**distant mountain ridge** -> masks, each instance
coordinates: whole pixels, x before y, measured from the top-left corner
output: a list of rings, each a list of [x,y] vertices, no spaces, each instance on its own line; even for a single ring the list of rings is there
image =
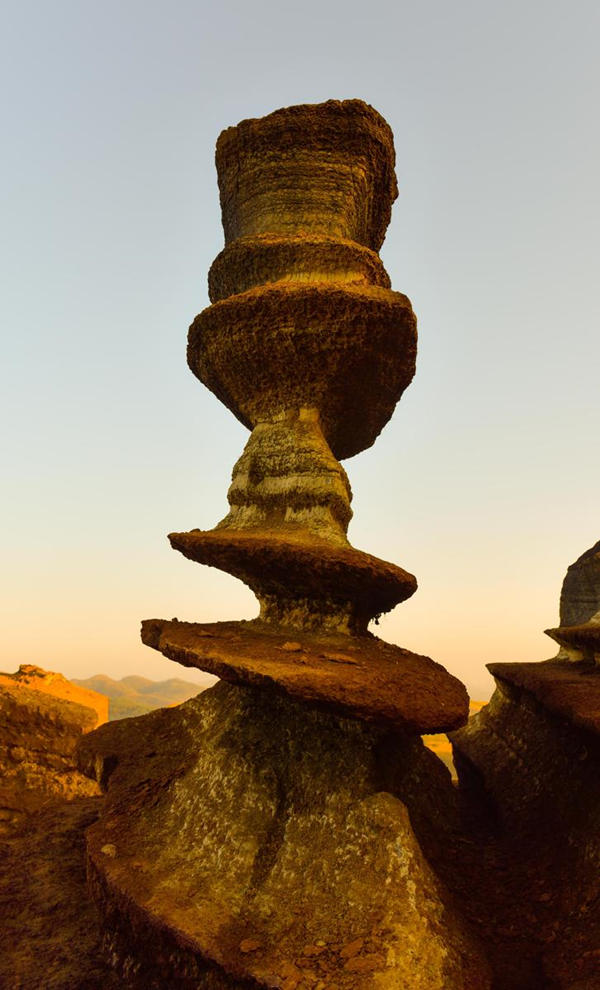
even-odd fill
[[[198,694],[213,684],[216,679],[207,674],[205,683],[189,682],[179,678],[172,678],[159,682],[137,675],[128,675],[117,681],[105,674],[98,674],[85,679],[72,678],[72,683],[95,691],[109,698],[109,720],[113,720],[145,714],[157,708],[168,707],[179,704]]]

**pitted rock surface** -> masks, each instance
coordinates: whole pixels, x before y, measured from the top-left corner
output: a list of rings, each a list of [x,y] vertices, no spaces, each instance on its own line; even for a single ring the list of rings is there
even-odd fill
[[[494,664],[489,666],[498,684],[492,701],[451,737],[463,800],[472,808],[486,809],[493,828],[486,838],[479,837],[479,865],[474,878],[467,864],[460,887],[474,893],[469,913],[488,911],[486,944],[499,986],[506,990],[600,990],[600,923],[597,910],[600,869],[600,755],[599,720],[600,680],[579,664],[552,660],[539,664]]]
[[[244,581],[255,593],[261,604],[261,616],[277,625],[316,630],[322,628],[325,633],[332,630],[364,633],[370,620],[411,596],[416,590],[417,583],[413,575],[394,565],[336,542],[321,539],[299,527],[289,526],[284,529],[241,529],[219,528],[206,532],[198,530],[169,534],[171,545],[189,559],[220,568]]]
[[[560,602],[560,620],[561,626],[579,626],[587,622],[600,612],[600,540],[576,560],[568,569],[562,587]]]
[[[198,667],[234,683],[262,686],[317,707],[326,708],[346,717],[357,718],[393,729],[419,733],[448,731],[464,724],[468,716],[468,696],[463,685],[440,665],[428,658],[386,643],[373,636],[358,637],[313,635],[304,631],[291,640],[290,634],[259,621],[200,624],[146,619],[142,631],[142,640],[169,658],[186,666]]]
[[[352,240],[378,251],[384,239],[397,189],[393,136],[388,124],[380,114],[361,100],[331,101],[322,104],[293,106],[277,110],[263,118],[248,119],[223,131],[217,142],[216,157],[224,233],[227,243],[243,236],[262,234],[317,234]]]
[[[195,318],[188,336],[188,364],[196,376],[253,432],[235,468],[229,494],[230,513],[213,530],[171,534],[172,545],[193,560],[223,569],[247,583],[259,598],[262,619],[272,624],[364,634],[369,621],[408,597],[417,587],[411,574],[350,547],[346,534],[352,511],[350,482],[338,461],[372,445],[415,373],[416,321],[408,298],[393,290],[378,254],[397,192],[392,133],[383,118],[362,101],[332,102],[281,109],[264,118],[247,120],[221,134],[216,159],[226,244],[208,274],[211,305]]]
[[[400,398],[414,376],[417,344],[416,321],[409,300],[403,294],[382,288],[341,284],[277,282],[223,299],[202,312],[189,327],[188,362],[192,371],[248,429],[293,408],[314,407],[318,410],[325,438],[338,460],[350,457],[371,446],[390,418]]]
[[[109,763],[107,806],[101,820],[88,832],[88,862],[91,884],[111,946],[123,967],[137,965],[140,974],[147,958],[149,987],[173,985],[185,974],[191,986],[241,986],[313,989],[319,982],[345,990],[409,987],[413,990],[483,990],[491,985],[480,949],[444,887],[424,858],[411,821],[435,829],[436,803],[427,804],[436,793],[438,814],[453,792],[448,773],[417,737],[397,734],[315,711],[266,691],[222,683],[176,709],[160,711],[133,721],[134,737],[126,724],[110,723],[80,745],[81,767],[99,773]]]
[[[77,743],[82,735],[94,729],[100,721],[98,711],[66,698],[65,694],[74,697],[88,697],[102,710],[108,706],[96,693],[71,685],[64,677],[27,665],[14,675],[0,675],[0,832],[20,827],[25,817],[38,811],[43,805],[57,798],[71,799],[98,794],[98,787],[77,771],[74,754]],[[43,681],[46,690],[35,690],[30,684],[41,685]],[[53,684],[58,696],[52,692]]]

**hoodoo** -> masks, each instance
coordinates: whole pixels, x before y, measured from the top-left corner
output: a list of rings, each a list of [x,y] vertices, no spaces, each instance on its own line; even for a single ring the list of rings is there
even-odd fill
[[[416,321],[408,298],[392,289],[378,254],[397,192],[391,128],[372,107],[354,100],[288,108],[224,131],[216,153],[225,242],[208,275],[212,304],[195,318],[189,332],[188,363],[195,375],[252,432],[233,472],[227,515],[212,529],[170,534],[171,545],[190,560],[222,569],[247,583],[261,608],[256,620],[205,624],[152,618],[142,625],[142,640],[172,660],[217,674],[223,681],[197,699],[139,720],[133,751],[131,730],[97,731],[83,764],[108,767],[109,787],[103,818],[87,833],[90,888],[100,908],[109,955],[122,974],[136,974],[147,987],[396,988],[488,988],[488,969],[476,939],[422,849],[435,846],[441,808],[449,802],[450,776],[420,740],[420,734],[458,728],[467,720],[468,697],[462,684],[431,659],[383,642],[368,631],[370,621],[416,592],[416,579],[404,569],[352,547],[347,538],[352,488],[340,461],[373,445],[415,372]]]

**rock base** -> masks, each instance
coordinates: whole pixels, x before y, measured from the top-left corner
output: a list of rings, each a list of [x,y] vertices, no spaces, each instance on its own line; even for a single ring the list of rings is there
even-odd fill
[[[123,723],[111,723],[81,742],[81,767],[109,782],[104,815],[88,832],[88,876],[115,963],[122,974],[144,976],[147,987],[280,987],[286,990],[409,987],[413,990],[483,990],[491,985],[481,949],[421,850],[435,847],[442,820],[451,814],[452,788],[448,772],[417,738],[314,710],[270,691],[221,683],[186,704]]]
[[[543,987],[549,990],[600,990],[600,921],[597,913],[600,897],[600,678],[586,666],[557,660],[535,664],[491,664],[498,688],[490,704],[452,737],[460,784],[469,806],[486,807],[496,822],[494,853],[503,870],[497,874],[509,896],[507,915],[519,920],[512,953],[522,952],[521,983],[515,974],[501,987]],[[494,893],[489,900],[497,920],[502,912],[493,906]],[[497,966],[501,969],[506,962],[498,955]]]

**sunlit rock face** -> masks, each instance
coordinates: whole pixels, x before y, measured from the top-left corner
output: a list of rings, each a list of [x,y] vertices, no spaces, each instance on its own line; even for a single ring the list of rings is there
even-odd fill
[[[70,799],[99,793],[98,787],[78,771],[74,756],[76,745],[82,736],[107,720],[108,700],[94,692],[79,688],[61,675],[30,665],[22,665],[16,674],[0,674],[0,828],[9,829],[50,800],[61,798]]]
[[[467,719],[468,699],[463,685],[432,659],[380,641],[368,632],[369,622],[414,594],[417,580],[407,570],[352,547],[347,537],[352,487],[340,462],[371,445],[390,418],[415,369],[416,323],[408,298],[392,290],[378,255],[396,193],[392,131],[376,111],[358,100],[288,108],[224,131],[216,147],[225,243],[208,276],[212,304],[193,321],[188,338],[188,366],[252,433],[233,471],[226,516],[212,529],[170,534],[171,545],[191,561],[220,568],[245,582],[257,596],[261,614],[253,621],[206,623],[151,619],[142,622],[142,641],[171,659],[218,675],[225,681],[179,709],[100,729],[80,747],[82,769],[109,788],[105,812],[87,836],[90,889],[99,908],[110,959],[125,978],[133,974],[148,987],[279,987],[283,990],[352,990],[406,986],[415,990],[488,990],[491,981],[482,949],[429,859],[444,843],[437,818],[458,815],[450,775],[423,745],[418,734],[457,728]]]
[[[324,635],[324,652],[340,652],[339,636],[351,638],[355,663],[366,675],[376,650],[367,625],[415,593],[417,581],[407,570],[354,548],[347,539],[352,493],[348,476],[339,461],[372,445],[415,373],[417,324],[408,298],[393,290],[378,254],[397,194],[393,137],[385,120],[363,101],[351,100],[286,108],[225,130],[217,142],[216,160],[225,242],[209,273],[210,305],[193,321],[188,338],[188,364],[196,376],[252,431],[245,449],[235,466],[228,495],[229,511],[214,529],[170,533],[171,545],[191,561],[219,568],[244,581],[256,594],[261,612],[252,629],[246,623],[236,631],[243,641],[279,630],[314,658],[314,645],[302,637]],[[234,630],[177,625],[163,620],[150,620],[143,625],[143,641],[171,658],[215,672],[229,646],[228,675],[241,683],[255,683],[248,666],[237,662]],[[426,725],[450,727],[467,718],[468,702],[464,688],[438,665]],[[393,695],[408,693],[402,678],[408,651],[388,652],[393,677],[384,688]],[[318,694],[321,702],[331,666],[307,665],[303,681],[313,679],[304,695]],[[269,667],[273,684],[286,694],[290,684],[276,662]],[[426,681],[432,661],[414,656]],[[349,673],[341,667],[336,675],[343,686]]]

